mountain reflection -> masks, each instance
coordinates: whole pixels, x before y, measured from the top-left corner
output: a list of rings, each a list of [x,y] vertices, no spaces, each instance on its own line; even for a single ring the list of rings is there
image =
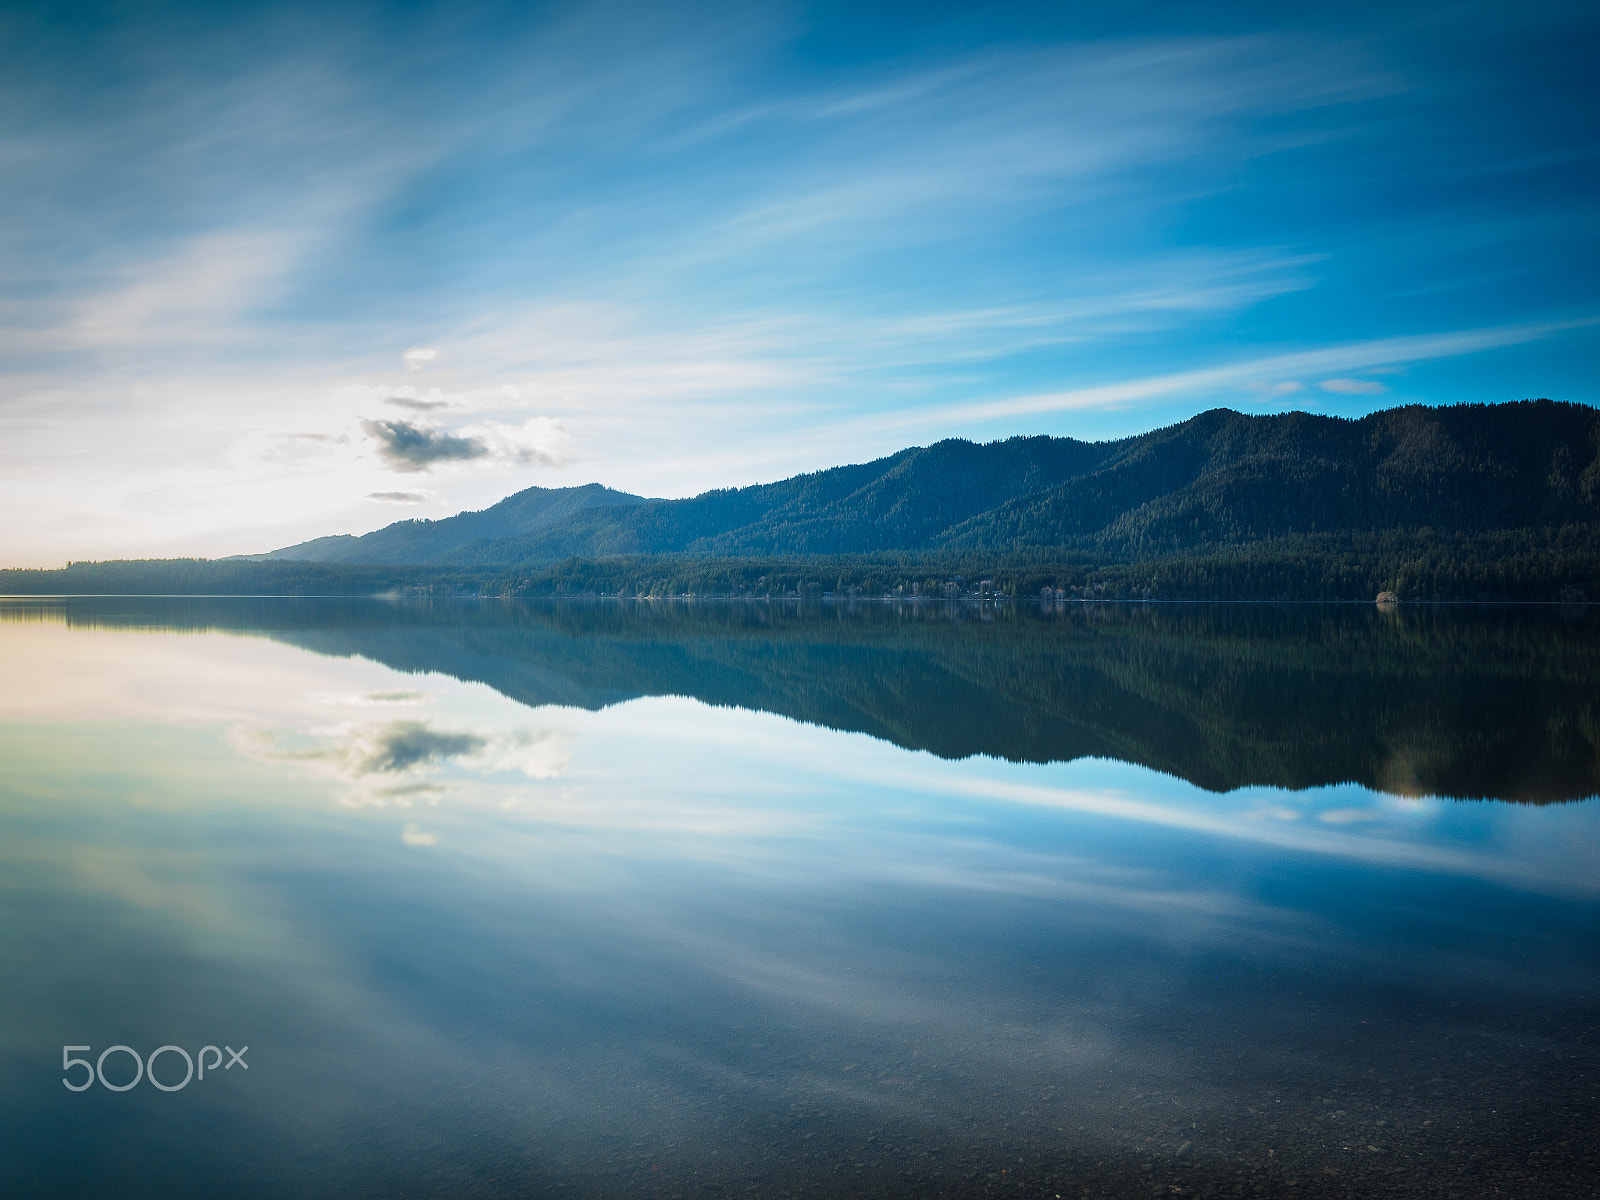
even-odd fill
[[[1588,609],[1424,608],[1385,612],[1364,606],[1138,605],[793,604],[750,602],[388,602],[381,600],[96,598],[5,602],[0,620],[62,619],[74,625],[253,632],[324,655],[364,657],[405,672],[436,672],[489,686],[521,704],[598,708],[644,695],[685,695],[709,704],[765,711],[952,759],[978,755],[1035,763],[1101,756],[1146,766],[1218,791],[1259,784],[1294,789],[1349,782],[1392,793],[1536,802],[1580,799],[1600,793],[1600,640]]]

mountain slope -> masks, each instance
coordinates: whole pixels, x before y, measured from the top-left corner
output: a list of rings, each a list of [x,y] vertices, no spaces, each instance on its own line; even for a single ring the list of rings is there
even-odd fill
[[[716,555],[847,553],[920,549],[935,545],[942,531],[1013,498],[1037,491],[1096,466],[1114,443],[1098,444],[1045,437],[1019,438],[983,445],[953,439],[923,448],[912,448],[871,463],[841,467],[750,488],[709,492],[687,500],[649,502],[624,511],[588,512],[528,535],[468,545],[440,560],[454,564],[552,560],[566,557],[683,551]]]
[[[1451,533],[1548,526],[1600,519],[1600,412],[1584,406],[1537,401],[1502,405],[1394,409],[1348,422],[1301,413],[1255,418],[1220,409],[1134,440],[1102,469],[978,515],[942,538],[939,545],[954,548],[1016,548],[1088,541],[1101,548],[1145,555],[1294,533],[1425,528]]]
[[[1600,522],[1600,412],[1587,406],[1542,400],[1496,405],[1398,408],[1351,421],[1302,413],[1254,416],[1218,409],[1146,435],[1100,443],[1032,436],[979,445],[957,439],[909,449],[876,461],[683,500],[645,500],[599,487],[525,491],[487,510],[437,522],[404,522],[361,538],[327,538],[274,552],[271,558],[476,566],[643,554],[738,556],[883,553],[896,551],[1078,549],[1141,557],[1297,534],[1425,529],[1458,534]]]
[[[527,533],[565,522],[584,511],[648,503],[642,498],[593,483],[579,487],[559,489],[532,487],[508,497],[489,508],[435,521],[413,520],[398,522],[363,536],[339,535],[316,539],[254,557],[265,559],[347,563],[416,564],[437,561],[452,551],[473,542]]]

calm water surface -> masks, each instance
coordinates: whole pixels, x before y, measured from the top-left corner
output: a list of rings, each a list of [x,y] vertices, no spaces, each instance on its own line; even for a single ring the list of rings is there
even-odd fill
[[[1591,609],[1376,609],[1340,607],[386,603],[380,600],[0,600],[0,1188],[15,1196],[1110,1197],[1592,1197],[1600,1168],[1600,614]],[[249,1049],[177,1090],[161,1091],[117,1050],[83,1092],[63,1087],[63,1052],[95,1062],[111,1046]],[[169,1087],[185,1075],[183,1055],[166,1050],[152,1070]]]

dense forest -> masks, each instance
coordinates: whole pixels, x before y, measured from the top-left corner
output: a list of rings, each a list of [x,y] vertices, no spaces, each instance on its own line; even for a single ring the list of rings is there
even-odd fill
[[[1047,589],[1053,598],[1370,600],[1386,592],[1401,600],[1575,601],[1600,596],[1600,410],[1540,399],[1512,404],[1398,408],[1352,421],[1297,413],[1253,417],[1220,409],[1142,436],[1100,443],[1032,436],[981,445],[953,439],[872,462],[684,500],[649,500],[604,488],[526,489],[485,510],[436,521],[404,521],[362,536],[337,535],[263,554],[222,560],[159,560],[72,564],[62,571],[0,571],[0,593],[623,595],[1037,597]]]
[[[907,601],[1038,597],[1046,590],[1059,599],[1370,601],[1388,591],[1401,600],[1579,602],[1600,595],[1600,526],[1446,535],[1432,531],[1306,535],[1129,560],[1103,552],[1017,551],[794,556],[759,558],[665,555],[572,559],[549,564],[468,568],[235,560],[136,560],[72,564],[62,570],[0,570],[0,594],[215,595],[355,595],[594,596],[887,597]]]

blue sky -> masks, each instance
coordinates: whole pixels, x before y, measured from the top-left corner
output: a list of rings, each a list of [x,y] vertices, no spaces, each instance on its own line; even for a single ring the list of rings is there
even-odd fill
[[[0,23],[0,499],[18,519],[0,533],[0,562],[18,565],[131,554],[226,554],[484,505],[525,486],[602,483],[672,497],[860,460],[946,437],[1126,436],[1215,407],[1357,415],[1381,406],[1550,397],[1596,403],[1600,340],[1600,86],[1590,58],[1600,11],[1581,3],[876,5],[688,4],[9,5]]]

